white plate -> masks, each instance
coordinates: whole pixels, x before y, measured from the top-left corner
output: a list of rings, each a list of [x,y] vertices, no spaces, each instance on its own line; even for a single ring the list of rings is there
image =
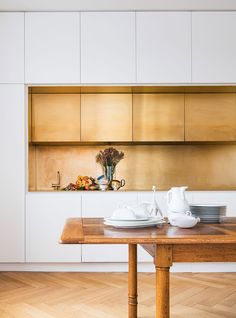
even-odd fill
[[[135,222],[139,221],[137,222],[143,221],[147,221],[154,218],[149,217],[145,217],[147,218],[132,219],[120,219],[108,218],[104,218],[105,221],[111,222],[115,221],[113,222],[119,222],[121,221],[124,222],[122,221],[127,222]]]
[[[137,220],[117,220],[106,218],[104,218],[104,221],[111,224],[124,224],[131,225],[148,224],[154,222],[158,222],[162,221],[162,218],[158,217],[151,217],[145,220],[135,219]]]
[[[164,222],[158,222],[147,224],[131,225],[112,225],[106,222],[103,223],[106,225],[113,226],[113,227],[121,229],[128,229],[143,228],[151,227],[155,226],[159,224],[161,224]]]
[[[155,225],[164,223],[164,221],[162,219],[158,218],[152,218],[152,219],[145,221],[130,222],[128,221],[104,221],[105,226],[106,225],[109,225],[118,228],[135,228],[146,227],[155,226]]]

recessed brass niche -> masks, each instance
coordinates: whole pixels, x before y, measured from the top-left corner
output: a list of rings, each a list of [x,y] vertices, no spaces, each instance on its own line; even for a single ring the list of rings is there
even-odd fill
[[[51,185],[55,180],[57,171],[61,172],[61,183],[63,187],[71,182],[75,182],[78,175],[87,175],[97,177],[102,173],[102,169],[95,161],[95,157],[98,151],[112,145],[125,152],[125,159],[118,164],[115,178],[127,180],[124,190],[150,190],[154,184],[161,190],[166,190],[173,186],[188,185],[191,190],[236,190],[236,174],[235,170],[236,154],[236,90],[232,85],[228,87],[49,87],[31,87],[29,93],[29,191],[35,191],[52,190]],[[221,143],[214,144],[217,140]]]

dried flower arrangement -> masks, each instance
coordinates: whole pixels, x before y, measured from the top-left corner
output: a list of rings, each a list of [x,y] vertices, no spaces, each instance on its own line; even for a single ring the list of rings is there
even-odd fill
[[[101,164],[103,166],[111,166],[115,167],[124,157],[124,152],[120,152],[116,149],[112,147],[100,151],[99,152],[96,157],[96,162]]]
[[[99,152],[96,157],[96,162],[101,164],[102,168],[103,167],[105,177],[108,181],[109,183],[109,187],[111,190],[111,182],[113,179],[114,174],[116,165],[124,158],[124,153],[122,152],[120,152],[116,149],[112,147],[111,147],[104,150],[99,151]]]

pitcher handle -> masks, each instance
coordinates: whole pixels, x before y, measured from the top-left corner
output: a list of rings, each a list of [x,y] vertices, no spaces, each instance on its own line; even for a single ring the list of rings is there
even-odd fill
[[[125,183],[125,179],[121,179],[120,182],[120,187],[124,187]]]

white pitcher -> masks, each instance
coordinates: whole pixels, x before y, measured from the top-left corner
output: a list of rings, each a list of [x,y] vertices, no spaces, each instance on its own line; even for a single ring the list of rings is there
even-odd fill
[[[185,192],[188,187],[187,186],[184,186],[180,187],[172,187],[167,193],[167,200],[168,210],[168,214],[173,212],[183,214],[190,210],[190,208],[185,196]]]

